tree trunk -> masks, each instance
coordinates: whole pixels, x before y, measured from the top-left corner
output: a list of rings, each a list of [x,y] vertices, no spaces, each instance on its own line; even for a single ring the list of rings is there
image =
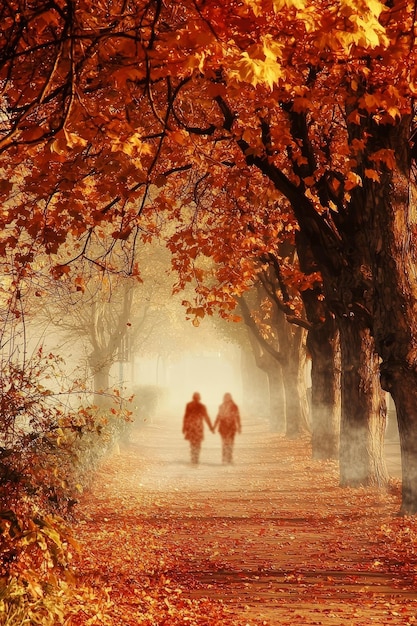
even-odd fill
[[[340,442],[340,482],[342,486],[378,485],[382,486],[387,484],[388,478],[383,451],[384,436],[386,424],[386,408],[385,395],[379,384],[379,358],[375,351],[374,341],[369,329],[363,326],[357,319],[346,317],[339,319],[341,347],[342,378],[341,382],[342,404]]]
[[[328,316],[321,326],[314,327],[308,332],[307,341],[307,348],[312,358],[311,377],[312,388],[311,393],[311,420],[312,442],[312,457],[317,460],[334,459],[339,459],[340,423],[341,404],[340,381],[340,373],[341,369],[339,336],[334,319]]]
[[[416,216],[411,214],[409,201],[411,116],[404,114],[394,124],[384,124],[362,111],[361,90],[356,90],[348,100],[349,106],[345,116],[349,138],[365,141],[367,149],[355,151],[355,169],[361,184],[348,191],[341,186],[341,193],[335,192],[333,186],[325,184],[319,191],[319,198],[326,210],[318,212],[302,185],[295,186],[281,169],[276,167],[266,153],[258,154],[249,153],[247,142],[240,138],[238,145],[245,154],[248,165],[256,165],[289,201],[323,279],[327,306],[340,322],[342,361],[341,482],[346,485],[378,483],[385,480],[386,473],[380,457],[381,437],[386,409],[377,386],[376,360],[370,334],[374,333],[375,346],[382,360],[381,373],[384,388],[390,391],[396,405],[402,449],[404,493],[402,511],[417,513],[417,327],[415,312],[417,298],[416,253],[413,235],[417,229]],[[310,124],[306,113],[296,112],[288,102],[285,108],[288,112],[292,135],[299,141],[304,162],[293,161],[295,172],[301,179],[316,174],[317,162],[309,132]],[[367,171],[375,169],[375,162],[378,168],[378,181],[368,179]],[[351,111],[359,112],[360,124],[348,122]],[[359,471],[355,472],[352,464],[357,462]]]
[[[94,401],[97,406],[104,407],[108,404],[105,393],[108,393],[110,386],[110,372],[112,361],[108,359],[103,358],[103,356],[99,357],[91,354],[89,358],[89,365],[93,375],[94,393]]]
[[[416,313],[417,291],[416,261],[417,257],[415,234],[417,227],[417,216],[410,199],[410,118],[404,115],[396,125],[380,128],[375,126],[371,128],[376,148],[395,150],[396,166],[393,170],[387,168],[382,172],[380,185],[362,191],[362,212],[368,217],[362,229],[371,253],[371,265],[374,291],[373,304],[374,335],[377,349],[381,357],[381,382],[384,388],[391,393],[396,408],[402,460],[402,498],[401,513],[406,514],[417,514],[417,322]]]
[[[306,342],[307,350],[311,358],[311,405],[310,418],[312,438],[312,457],[317,460],[332,459],[339,459],[340,419],[341,406],[340,377],[341,366],[340,359],[340,346],[339,335],[335,317],[330,311],[323,297],[323,290],[321,282],[315,279],[309,289],[303,290],[301,294],[307,319],[311,326],[308,332]],[[303,232],[299,231],[296,236],[297,251],[301,269],[307,275],[315,275],[318,269],[317,264],[312,252],[308,237]]]
[[[397,419],[400,442],[402,470],[402,496],[401,513],[405,515],[413,515],[417,514],[417,404],[417,384],[415,371],[411,370],[404,370],[400,372],[397,366],[397,372],[391,371],[389,386],[395,402],[397,414]]]
[[[305,414],[305,406],[302,395],[306,396],[306,390],[304,378],[304,370],[305,360],[302,356],[302,351],[304,348],[304,341],[305,331],[302,327],[290,326],[286,321],[285,323],[291,333],[291,347],[288,351],[287,359],[287,363],[283,371],[283,380],[285,392],[286,408],[286,436],[290,438],[296,438],[302,433],[302,427],[307,423],[307,418]],[[299,374],[302,368],[302,375]],[[303,386],[300,380],[303,379]]]
[[[241,357],[242,393],[243,404],[247,412],[254,417],[269,416],[269,403],[268,399],[269,393],[269,384],[266,373],[256,362],[253,351],[242,346]]]
[[[248,329],[248,337],[253,351],[253,355],[257,366],[266,373],[268,380],[270,419],[271,430],[275,432],[283,431],[285,427],[287,411],[285,394],[283,386],[283,358],[279,352],[271,346],[269,347],[264,340],[261,344],[260,334],[255,322],[250,313],[249,308],[243,297],[240,302],[241,309],[245,323]]]
[[[271,432],[285,432],[286,416],[286,405],[285,392],[283,384],[283,374],[281,365],[273,356],[266,352],[262,352],[254,334],[249,332],[250,341],[253,347],[253,356],[257,366],[266,376],[267,381],[266,390],[268,395],[268,399],[262,398],[268,408],[268,413]]]
[[[281,433],[285,432],[286,424],[286,398],[283,382],[283,374],[281,365],[274,359],[268,355],[266,355],[266,359],[269,363],[268,368],[265,363],[265,371],[268,377],[270,409],[270,428],[272,432],[277,432]]]

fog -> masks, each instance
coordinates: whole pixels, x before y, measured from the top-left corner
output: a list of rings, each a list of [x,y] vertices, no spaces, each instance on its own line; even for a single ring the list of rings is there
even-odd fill
[[[209,411],[213,412],[220,403],[225,392],[230,392],[239,404],[242,398],[242,387],[239,366],[239,349],[235,347],[225,344],[222,350],[213,351],[200,349],[193,352],[189,351],[171,357],[167,359],[136,357],[135,362],[135,379],[146,385],[156,385],[163,390],[163,401],[161,408],[167,415],[176,414],[191,397],[194,391],[198,391]]]
[[[113,357],[109,371],[108,386],[103,391],[110,394],[117,388],[125,398],[134,395],[133,408],[143,421],[151,422],[155,419],[177,419],[182,417],[185,405],[191,398],[194,392],[198,391],[211,417],[215,415],[225,393],[231,393],[236,403],[241,407],[243,400],[242,377],[242,347],[238,342],[223,337],[209,317],[197,329],[186,317],[181,305],[177,305],[175,324],[169,326],[165,323],[152,325],[152,320],[159,319],[161,311],[156,309],[154,318],[150,315],[152,332],[146,327],[140,335],[137,343],[128,337],[129,348],[120,359],[120,350]],[[89,363],[89,356],[92,349],[92,340],[87,334],[61,328],[50,319],[47,325],[30,329],[29,344],[26,348],[26,355],[34,354],[40,346],[63,359],[61,366],[63,373],[59,373],[60,381],[66,376],[71,380],[75,377],[86,380],[86,401],[93,401],[94,375]],[[157,402],[148,407],[147,401],[143,403],[143,393],[157,396]],[[59,387],[50,377],[48,387],[52,389]],[[128,331],[135,326],[135,318],[133,314]],[[74,408],[79,399],[75,394],[71,402]],[[230,323],[229,326],[240,326],[245,338],[244,325]],[[146,330],[146,341],[141,340]],[[88,310],[88,304],[82,314]],[[86,322],[86,330],[90,327]]]

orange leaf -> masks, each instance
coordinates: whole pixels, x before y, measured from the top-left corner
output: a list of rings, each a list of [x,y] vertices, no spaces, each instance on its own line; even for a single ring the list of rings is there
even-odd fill
[[[365,169],[365,176],[370,179],[374,180],[375,182],[379,182],[380,180],[380,176],[379,174],[376,170],[372,169]]]

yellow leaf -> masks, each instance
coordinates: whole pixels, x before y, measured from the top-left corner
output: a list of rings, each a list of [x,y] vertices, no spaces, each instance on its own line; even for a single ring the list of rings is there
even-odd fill
[[[294,8],[298,10],[302,10],[306,8],[306,4],[305,0],[273,0],[273,7],[275,12],[277,13],[283,9]]]
[[[69,131],[64,128],[64,133],[66,141],[68,148],[72,148],[76,146],[79,146],[83,147],[87,145],[87,141],[75,133]]]
[[[392,119],[395,122],[397,118],[400,119],[401,117],[401,113],[398,107],[394,106],[389,106],[388,108],[387,106],[386,112]]]
[[[351,89],[356,92],[358,89],[358,83],[356,79],[352,79],[351,82]]]
[[[142,141],[141,134],[137,133],[132,133],[128,138],[123,141],[117,138],[113,141],[111,150],[114,152],[120,151],[126,154],[131,157],[136,156],[143,154],[149,154],[151,150],[148,144]]]
[[[367,110],[367,111],[372,112],[377,111],[380,106],[380,102],[379,98],[372,94],[368,93],[366,93],[361,100],[361,106]]]
[[[285,72],[279,60],[282,53],[282,44],[274,40],[269,34],[262,38],[262,43],[251,46],[241,54],[229,72],[230,78],[235,79],[239,82],[247,82],[255,87],[259,84],[267,84],[272,91],[273,86],[285,78]]]
[[[378,0],[367,0],[366,5],[369,10],[375,17],[379,17],[380,16],[382,12],[387,11],[388,9],[383,3]]]
[[[52,528],[44,527],[42,530],[43,534],[50,538],[56,545],[60,547],[62,545],[61,538],[59,534],[56,530]]]

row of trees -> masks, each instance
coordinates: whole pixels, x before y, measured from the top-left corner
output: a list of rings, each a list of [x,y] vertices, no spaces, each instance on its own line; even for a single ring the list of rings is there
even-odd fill
[[[313,364],[313,426],[317,443],[325,426],[319,415],[324,407],[327,423],[332,425],[337,404],[337,363],[340,358],[341,384],[340,472],[342,485],[387,481],[381,453],[386,411],[383,387],[393,396],[398,417],[403,469],[403,513],[417,511],[417,433],[414,425],[417,412],[414,217],[412,206],[413,127],[415,79],[414,7],[408,2],[317,2],[313,6],[303,0],[248,0],[244,2],[142,2],[138,0],[103,3],[93,9],[88,0],[73,0],[28,4],[15,0],[2,7],[1,66],[2,101],[1,134],[2,253],[12,277],[11,304],[18,303],[20,275],[31,271],[40,249],[49,255],[52,274],[57,280],[68,274],[75,259],[82,258],[104,269],[120,269],[137,276],[134,249],[160,232],[163,222],[170,223],[166,235],[180,279],[178,290],[190,281],[196,282],[197,302],[187,308],[196,318],[217,308],[228,315],[256,277],[300,327],[306,327]],[[296,248],[298,268],[305,276],[301,291],[304,314],[289,290],[282,274],[294,253],[281,251],[289,242]],[[216,266],[198,262],[211,256]],[[279,358],[285,359],[281,337]]]

